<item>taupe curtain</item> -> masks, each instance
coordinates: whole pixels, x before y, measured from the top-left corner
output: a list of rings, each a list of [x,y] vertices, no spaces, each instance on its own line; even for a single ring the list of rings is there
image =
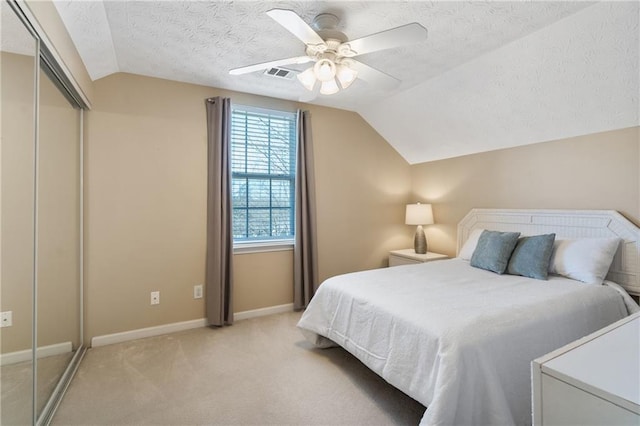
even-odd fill
[[[209,325],[218,326],[229,325],[233,323],[232,297],[233,293],[233,273],[232,262],[233,250],[231,196],[230,132],[231,126],[231,103],[229,98],[214,97],[206,100],[208,156],[207,211],[207,232],[205,292],[206,298],[206,313]]]
[[[318,274],[316,220],[315,191],[313,149],[310,119],[310,112],[297,110],[297,130],[298,134],[297,147],[297,163],[295,185],[296,190],[295,211],[294,281],[294,309],[298,310],[303,309],[307,306],[318,287]]]

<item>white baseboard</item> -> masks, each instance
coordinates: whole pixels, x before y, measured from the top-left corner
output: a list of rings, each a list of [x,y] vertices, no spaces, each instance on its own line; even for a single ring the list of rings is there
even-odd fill
[[[71,352],[73,349],[71,342],[63,342],[57,344],[42,346],[37,349],[36,354],[37,358],[42,358],[61,354]],[[18,351],[7,353],[0,355],[0,365],[7,365],[32,360],[32,352],[31,348],[26,350]]]
[[[161,335],[206,326],[206,318],[194,320],[174,323],[139,329],[93,337],[91,340],[91,347],[97,347],[117,343],[133,340]]]
[[[162,335],[180,331],[203,327],[207,325],[207,320],[204,318],[195,320],[173,323],[157,326],[104,335],[93,337],[91,341],[91,347],[96,347],[154,336]],[[252,318],[280,313],[288,312],[293,310],[293,303],[234,313],[234,320],[239,321]]]
[[[252,318],[269,315],[293,311],[293,302],[288,304],[278,305],[269,307],[246,311],[234,313],[234,321],[239,321]]]

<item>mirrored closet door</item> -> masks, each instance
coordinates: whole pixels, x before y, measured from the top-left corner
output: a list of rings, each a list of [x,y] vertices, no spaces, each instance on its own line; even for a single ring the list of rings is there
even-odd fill
[[[0,307],[3,321],[0,330],[1,391],[0,424],[23,425],[48,423],[83,354],[82,325],[82,109],[65,74],[43,41],[40,28],[34,26],[24,3],[2,1],[1,90],[1,196]]]
[[[38,350],[44,353],[38,355],[36,374],[36,406],[38,415],[42,412],[80,344],[80,206],[79,201],[80,163],[80,110],[72,106],[41,68],[39,82],[37,197],[37,244],[36,248],[37,268],[37,308],[36,325]]]
[[[37,41],[12,11],[6,2],[0,4],[0,56],[0,142],[0,177],[1,181],[0,214],[0,309],[2,313],[2,327],[0,331],[0,375],[1,385],[0,425],[31,424],[33,415],[33,380],[34,376],[32,358],[33,328],[33,295],[35,248],[34,242],[35,186],[35,114],[36,88],[35,73],[38,67]]]

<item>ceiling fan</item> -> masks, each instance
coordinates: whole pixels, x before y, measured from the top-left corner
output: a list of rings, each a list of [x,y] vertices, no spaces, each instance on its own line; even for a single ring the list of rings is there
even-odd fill
[[[427,37],[427,29],[417,23],[412,23],[350,41],[344,34],[336,29],[339,19],[334,14],[324,13],[315,17],[312,24],[314,28],[308,25],[301,17],[291,10],[273,9],[266,12],[269,16],[303,42],[306,46],[305,55],[261,63],[233,69],[228,72],[232,75],[240,75],[270,68],[294,64],[316,63],[296,76],[307,90],[327,95],[335,94],[341,89],[346,89],[358,78],[376,86],[387,89],[394,88],[399,84],[399,80],[352,58],[365,54],[424,41]]]

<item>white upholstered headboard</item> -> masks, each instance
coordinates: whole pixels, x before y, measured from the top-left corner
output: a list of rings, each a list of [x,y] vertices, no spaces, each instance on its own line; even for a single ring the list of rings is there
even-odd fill
[[[501,231],[518,231],[525,235],[534,235],[554,232],[557,238],[579,238],[620,237],[622,241],[606,278],[619,284],[631,294],[640,296],[640,229],[616,211],[604,210],[530,210],[508,209],[473,209],[458,223],[457,249],[458,253],[472,230],[477,228]]]

